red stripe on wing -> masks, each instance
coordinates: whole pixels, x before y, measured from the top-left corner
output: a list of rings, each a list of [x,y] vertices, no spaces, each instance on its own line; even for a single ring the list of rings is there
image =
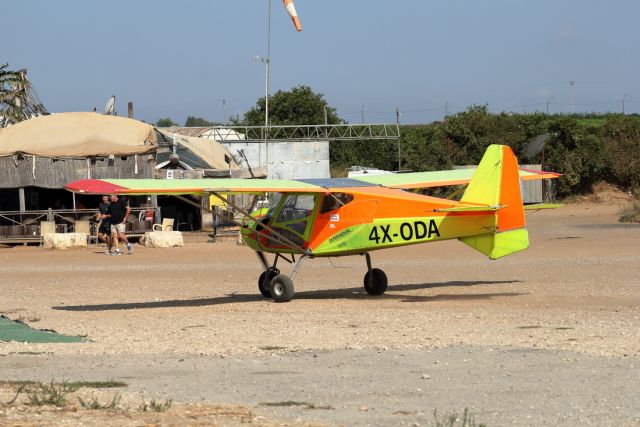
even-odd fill
[[[65,187],[67,190],[78,193],[91,194],[117,194],[126,192],[128,188],[113,184],[107,181],[96,179],[85,179],[83,180],[79,180],[68,183]]]

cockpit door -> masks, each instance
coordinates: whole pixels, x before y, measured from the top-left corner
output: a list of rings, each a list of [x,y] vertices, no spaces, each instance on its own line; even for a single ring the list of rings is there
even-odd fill
[[[312,227],[317,205],[318,195],[310,194],[288,193],[290,194],[283,194],[276,208],[273,212],[274,216],[270,224],[273,229],[296,245],[306,249],[308,246],[309,237]],[[271,241],[267,246],[274,247],[280,247],[278,243]]]

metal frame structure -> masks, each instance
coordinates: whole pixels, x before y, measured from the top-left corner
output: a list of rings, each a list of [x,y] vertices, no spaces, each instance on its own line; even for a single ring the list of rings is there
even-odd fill
[[[313,125],[270,125],[268,128],[264,126],[216,126],[208,127],[206,129],[233,130],[244,135],[244,139],[238,139],[236,134],[219,132],[220,137],[219,142],[264,142],[266,137],[271,142],[298,141],[307,142],[320,141],[378,140],[395,140],[400,138],[400,128],[398,123],[391,124],[341,124],[331,125],[327,124]]]

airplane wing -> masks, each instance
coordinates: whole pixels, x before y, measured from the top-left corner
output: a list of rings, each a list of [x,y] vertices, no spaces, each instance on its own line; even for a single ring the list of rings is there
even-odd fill
[[[427,188],[456,185],[463,185],[468,184],[477,168],[469,168],[467,169],[461,169],[437,171],[409,173],[396,173],[381,175],[351,177],[354,179],[372,184],[385,186],[390,188],[409,189]],[[524,181],[546,179],[558,178],[560,174],[549,172],[520,169],[520,178]]]
[[[476,168],[412,173],[400,173],[384,175],[346,178],[311,179],[299,180],[222,178],[214,179],[87,179],[72,182],[66,185],[65,189],[79,194],[174,195],[217,193],[251,193],[258,194],[268,192],[322,193],[341,188],[373,187],[379,186],[397,189],[413,189],[468,184]],[[557,173],[525,170],[520,170],[520,177],[525,181],[560,177]]]
[[[147,195],[151,194],[158,195],[173,195],[202,194],[211,192],[226,193],[251,193],[280,192],[301,192],[305,193],[326,192],[325,188],[314,184],[295,180],[222,178],[220,179],[99,179],[87,179],[75,181],[66,185],[64,189],[81,194],[104,194]]]

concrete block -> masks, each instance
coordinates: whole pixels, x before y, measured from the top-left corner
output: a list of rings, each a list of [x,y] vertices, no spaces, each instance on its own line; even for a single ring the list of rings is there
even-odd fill
[[[47,248],[58,249],[66,249],[76,247],[88,247],[88,235],[84,233],[48,233],[43,235],[44,246]]]
[[[184,242],[182,233],[178,231],[152,231],[145,233],[141,240],[141,244],[147,247],[164,247],[162,248],[171,247],[184,247]]]

